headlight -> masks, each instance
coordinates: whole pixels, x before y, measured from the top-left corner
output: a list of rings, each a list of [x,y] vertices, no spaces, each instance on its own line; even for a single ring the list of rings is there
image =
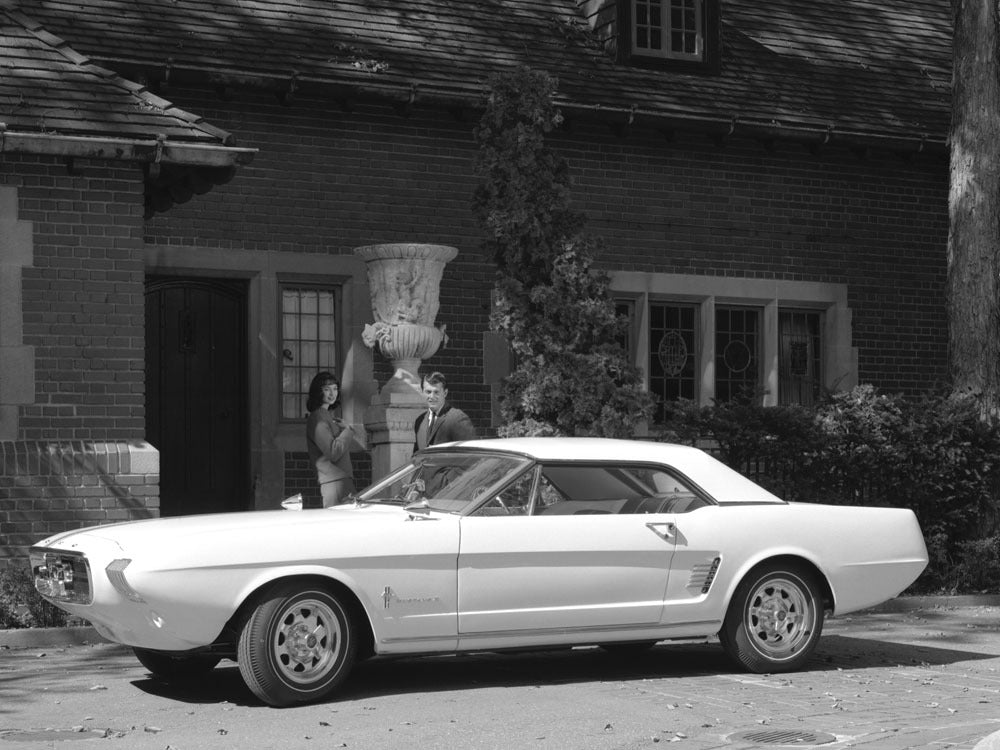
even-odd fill
[[[43,596],[55,600],[86,605],[92,603],[91,574],[89,563],[83,553],[67,552],[34,548],[29,551],[29,557],[36,590]]]

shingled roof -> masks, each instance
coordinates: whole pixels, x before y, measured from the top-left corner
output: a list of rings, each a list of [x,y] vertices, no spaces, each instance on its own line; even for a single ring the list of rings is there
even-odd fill
[[[89,60],[28,15],[13,8],[10,2],[0,2],[0,151],[8,152],[45,153],[51,154],[223,167],[249,160],[254,150],[233,148],[233,137],[136,84]]]
[[[478,103],[492,72],[521,64],[547,70],[559,77],[561,104],[568,110],[670,126],[765,131],[808,138],[830,135],[944,144],[950,113],[950,4],[941,0],[769,0],[722,0],[722,57],[717,76],[634,68],[615,61],[594,31],[595,10],[614,4],[615,0],[170,0],[22,0],[20,6],[85,54],[119,71],[135,66],[166,79],[197,75],[220,84],[255,82],[288,93],[312,87],[381,94],[401,102],[444,101]]]

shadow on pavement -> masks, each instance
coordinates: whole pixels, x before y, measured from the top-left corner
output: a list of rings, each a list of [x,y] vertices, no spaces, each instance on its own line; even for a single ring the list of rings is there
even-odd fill
[[[717,643],[675,644],[662,643],[637,655],[625,656],[595,648],[539,651],[501,654],[493,653],[375,659],[358,664],[342,688],[327,702],[335,702],[411,693],[429,693],[500,687],[542,686],[575,683],[659,679],[701,678],[739,674]],[[919,645],[837,635],[825,635],[806,671],[855,670],[893,666],[943,665],[972,660],[986,660],[1000,656],[929,645]],[[133,681],[133,685],[147,693],[189,703],[217,703],[226,701],[241,705],[261,705],[244,684],[234,663],[226,661],[195,687],[170,686],[150,678]]]

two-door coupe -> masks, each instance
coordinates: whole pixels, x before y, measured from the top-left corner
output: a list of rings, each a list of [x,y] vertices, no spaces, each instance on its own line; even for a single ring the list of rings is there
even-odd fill
[[[639,649],[663,640],[715,636],[741,667],[758,673],[801,669],[817,645],[826,611],[841,614],[876,605],[902,592],[924,570],[928,554],[913,512],[889,507],[846,507],[785,502],[698,449],[661,443],[590,438],[522,438],[471,441],[431,447],[345,505],[325,509],[190,516],[101,526],[50,536],[29,551],[37,589],[50,602],[91,622],[103,637],[133,647],[141,663],[155,676],[167,680],[196,679],[224,658],[235,659],[248,686],[264,703],[283,706],[324,698],[345,679],[356,660],[368,656],[597,645],[610,649]]]

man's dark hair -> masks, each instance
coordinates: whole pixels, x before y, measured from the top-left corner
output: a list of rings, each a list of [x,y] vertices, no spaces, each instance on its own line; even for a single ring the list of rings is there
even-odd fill
[[[440,386],[443,390],[447,390],[447,382],[445,377],[441,372],[436,371],[426,374],[423,378],[423,383],[435,386]]]

